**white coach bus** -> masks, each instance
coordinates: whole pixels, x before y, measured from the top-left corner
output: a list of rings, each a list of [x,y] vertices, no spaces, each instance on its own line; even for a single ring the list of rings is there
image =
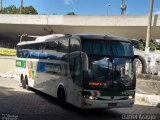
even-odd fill
[[[62,107],[65,107],[67,103],[71,104],[80,108],[111,108],[126,107],[130,107],[134,104],[135,90],[136,80],[134,68],[133,64],[134,56],[133,48],[129,40],[125,38],[108,35],[86,34],[79,34],[67,35],[55,34],[47,36],[38,37],[33,41],[23,42],[22,40],[17,46],[17,58],[16,63],[17,73],[20,77],[20,80],[22,84],[22,87],[26,89],[33,88],[40,91],[52,96],[58,99]]]

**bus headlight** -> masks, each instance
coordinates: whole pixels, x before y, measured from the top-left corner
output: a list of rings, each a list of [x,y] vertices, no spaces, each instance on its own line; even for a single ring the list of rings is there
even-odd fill
[[[133,96],[128,96],[129,99],[133,99]]]
[[[96,100],[97,100],[97,97],[91,96],[84,96],[85,99]]]

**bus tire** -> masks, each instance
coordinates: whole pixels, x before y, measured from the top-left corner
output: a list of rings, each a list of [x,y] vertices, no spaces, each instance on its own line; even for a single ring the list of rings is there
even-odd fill
[[[25,88],[28,90],[30,90],[30,87],[28,85],[28,77],[26,75],[25,80]]]
[[[26,87],[26,83],[24,77],[21,77],[22,88],[25,89]]]
[[[58,99],[62,108],[66,108],[67,106],[65,94],[65,92],[63,88],[60,88],[58,92]]]
[[[147,66],[147,65],[146,61],[143,57],[139,55],[135,55],[134,58],[135,59],[139,59],[141,61],[142,67],[142,73],[144,74],[148,73],[146,72]]]

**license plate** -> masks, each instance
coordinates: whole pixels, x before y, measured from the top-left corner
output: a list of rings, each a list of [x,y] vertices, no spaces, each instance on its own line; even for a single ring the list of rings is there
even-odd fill
[[[116,107],[117,105],[117,103],[108,103],[108,107]]]

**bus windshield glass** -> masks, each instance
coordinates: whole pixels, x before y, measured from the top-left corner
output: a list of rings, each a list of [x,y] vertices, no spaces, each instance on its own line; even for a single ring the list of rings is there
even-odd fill
[[[118,57],[133,57],[134,53],[133,54],[133,49],[132,45],[128,42],[117,41],[109,40],[84,40],[82,43],[82,48],[83,52],[84,52],[89,56],[103,56]]]
[[[89,41],[82,43],[82,49],[88,56],[88,61],[89,67],[88,71],[84,71],[83,74],[83,78],[84,88],[88,89],[107,90],[121,90],[134,89],[135,85],[135,82],[133,72],[133,49],[130,43],[124,42],[115,41],[117,42],[107,41],[96,41],[98,42],[92,41]]]

